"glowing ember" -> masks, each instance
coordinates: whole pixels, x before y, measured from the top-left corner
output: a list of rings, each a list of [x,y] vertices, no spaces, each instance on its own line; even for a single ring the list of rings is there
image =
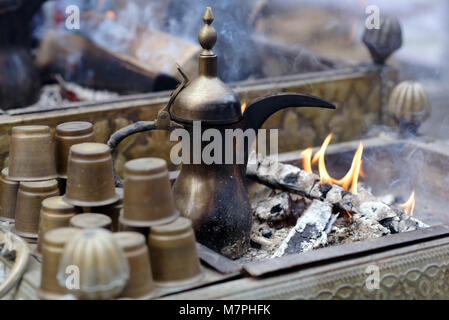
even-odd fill
[[[350,219],[351,217],[352,219],[352,214],[347,210],[345,209],[346,212]]]
[[[413,216],[414,209],[415,205],[415,191],[413,191],[410,196],[406,203],[400,204],[398,205],[401,207],[405,210],[405,212],[411,216]]]
[[[241,106],[241,110],[242,114],[243,114],[246,108],[247,104],[245,101]]]
[[[321,181],[332,185],[336,184],[344,188],[345,191],[348,191],[351,185],[350,191],[354,194],[357,194],[358,178],[365,175],[362,169],[362,163],[363,145],[361,142],[355,153],[350,169],[344,177],[338,180],[331,177],[327,170],[325,163],[325,152],[332,138],[332,132],[326,138],[318,152],[316,152],[312,159],[312,149],[308,148],[301,153],[303,169],[308,172],[312,172],[312,164],[318,163],[318,170]]]
[[[115,19],[116,15],[114,11],[110,10],[106,11],[106,17],[110,19]]]

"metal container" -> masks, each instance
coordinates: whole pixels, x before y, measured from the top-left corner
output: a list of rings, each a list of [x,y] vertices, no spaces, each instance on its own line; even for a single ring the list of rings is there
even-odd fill
[[[40,125],[32,125],[28,126],[17,126],[12,128],[10,142],[8,179],[16,181],[37,181],[53,179],[57,177],[56,170],[55,145],[54,140],[49,127]]]
[[[59,191],[57,182],[54,178],[53,180],[30,182],[21,182],[18,190],[14,232],[30,241],[34,241],[38,239],[39,225],[39,221],[42,201],[47,198],[57,196],[59,195]]]
[[[71,218],[69,223],[71,227],[83,229],[98,228],[103,228],[109,230],[111,229],[111,222],[112,224],[111,218],[106,215],[102,214],[94,213],[82,213],[84,214],[79,214]]]
[[[57,173],[60,178],[67,178],[67,165],[69,154],[70,149],[72,145],[78,144],[86,142],[95,142],[95,136],[93,126],[90,122],[78,121],[73,122],[68,122],[60,124],[56,127],[55,139],[56,145],[56,155]]]
[[[145,237],[137,232],[119,232],[113,234],[113,237],[116,242],[123,250],[127,258],[130,271],[130,276],[124,289],[119,297],[124,297],[138,299],[148,299],[154,296],[155,290],[156,288],[153,279],[149,255]]]
[[[48,231],[53,229],[65,227],[69,227],[69,222],[72,217],[79,213],[79,209],[63,201],[61,196],[56,196],[54,197],[47,198],[42,201],[42,205],[40,213],[39,232],[38,243],[37,248],[37,252],[41,253],[42,248],[42,244],[44,236]]]
[[[64,247],[68,241],[74,237],[81,230],[74,228],[59,228],[57,229],[51,230],[44,235],[42,250],[43,259],[41,271],[41,282],[37,294],[42,299],[60,299],[64,294],[65,296],[66,289],[59,284],[57,278],[58,268]]]
[[[123,251],[113,239],[111,232],[100,228],[95,229],[86,229],[82,230],[71,239],[65,247],[62,255],[57,276],[60,285],[64,285],[67,280],[67,269],[77,265],[79,272],[79,286],[70,291],[75,296],[79,299],[86,299],[91,300],[116,298],[123,290],[129,278],[129,271],[128,262]]]
[[[200,281],[202,277],[201,269],[197,252],[195,238],[191,221],[186,218],[181,217],[171,223],[166,225],[155,226],[151,228],[148,242],[149,246],[153,275],[156,285],[164,287],[173,287],[186,285]]]
[[[129,226],[140,227],[149,227],[154,225],[165,224],[173,221],[179,216],[179,212],[175,209],[167,167],[165,160],[156,158],[142,158],[126,162],[125,167],[124,198],[122,222]]]
[[[120,197],[115,191],[111,153],[108,146],[100,143],[81,143],[71,147],[68,163],[66,193],[63,198],[63,200],[73,205],[83,207],[95,207],[108,205],[118,201]]]
[[[19,182],[13,181],[8,179],[8,168],[4,168],[1,172],[0,181],[0,221],[7,221],[12,222],[15,218],[15,213],[17,198],[17,194],[19,186]]]

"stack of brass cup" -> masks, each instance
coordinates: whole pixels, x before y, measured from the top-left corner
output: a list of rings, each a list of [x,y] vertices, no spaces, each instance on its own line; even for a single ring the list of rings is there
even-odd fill
[[[62,287],[57,280],[57,276],[59,264],[66,243],[76,235],[81,230],[76,228],[57,228],[49,231],[45,233],[42,246],[42,254],[43,258],[41,274],[41,283],[37,293],[40,299],[59,299],[66,294],[66,288]],[[74,270],[66,270],[70,272]]]
[[[42,201],[40,216],[39,233],[37,249],[35,254],[40,255],[42,251],[42,244],[45,233],[51,230],[64,227],[69,227],[70,219],[79,213],[79,209],[63,201],[61,196],[57,196],[53,197],[47,198]]]
[[[110,149],[106,144],[96,143],[82,143],[71,146],[68,160],[66,193],[63,197],[64,201],[75,206],[86,208],[107,206],[120,201],[120,196],[116,193],[113,172],[113,164]]]
[[[68,122],[60,124],[56,127],[55,139],[56,145],[56,160],[58,179],[60,186],[61,194],[65,194],[65,188],[67,176],[67,166],[70,149],[72,145],[88,142],[95,142],[95,135],[92,123],[80,121],[75,121],[73,122]]]
[[[55,147],[54,139],[48,126],[43,126],[35,125],[33,126],[18,126],[12,128],[10,140],[9,166],[7,170],[4,170],[1,183],[1,197],[2,213],[9,212],[10,216],[13,207],[15,206],[14,214],[15,224],[13,231],[30,242],[36,242],[38,237],[39,227],[39,219],[41,207],[41,201],[49,197],[60,195],[55,178],[57,177],[56,170]],[[13,190],[18,186],[17,193]]]
[[[121,230],[136,231],[147,236],[154,280],[157,286],[169,287],[186,285],[199,281],[202,276],[199,260],[196,248],[196,243],[191,221],[185,218],[180,218],[179,213],[175,207],[166,163],[163,159],[153,158],[142,158],[129,161],[124,165],[124,190],[123,209],[119,218]]]
[[[142,228],[169,223],[175,220],[180,214],[175,207],[170,184],[167,166],[166,162],[162,159],[154,158],[142,158],[129,161],[124,165],[124,189],[123,212],[120,217],[120,223],[126,227],[133,227]]]

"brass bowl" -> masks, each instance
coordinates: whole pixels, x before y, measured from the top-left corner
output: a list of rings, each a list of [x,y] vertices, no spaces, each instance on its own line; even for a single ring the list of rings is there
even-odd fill
[[[8,178],[8,168],[4,168],[1,172],[0,179],[0,221],[7,221],[11,222],[15,220],[15,213],[17,198],[17,194],[19,186],[19,182],[10,180]]]
[[[60,285],[57,279],[58,268],[61,258],[63,250],[67,242],[75,236],[81,230],[74,228],[59,228],[48,231],[44,236],[42,248],[42,254],[43,258],[41,272],[41,283],[37,293],[39,298],[52,300],[55,299],[59,299],[66,294],[66,289],[61,286]]]
[[[55,138],[56,146],[56,155],[57,173],[60,178],[67,178],[67,165],[69,154],[70,149],[72,145],[78,144],[86,142],[95,142],[95,136],[93,126],[90,122],[76,121],[72,122],[68,122],[60,124],[56,128]]]
[[[42,201],[42,205],[40,213],[39,233],[37,249],[37,253],[41,253],[43,238],[46,232],[50,230],[65,227],[69,227],[69,222],[72,217],[79,213],[79,209],[63,201],[61,196],[57,196],[53,197],[47,198]]]
[[[156,288],[153,280],[149,254],[145,237],[137,232],[119,232],[113,234],[113,237],[116,242],[123,250],[127,258],[130,272],[130,276],[124,289],[118,298],[148,299],[154,296],[155,290]]]
[[[156,158],[142,158],[129,161],[125,164],[124,177],[124,190],[123,213],[121,221],[128,226],[141,227],[148,227],[172,222],[179,216],[179,212],[175,208],[167,167],[165,160]]]
[[[34,125],[32,126],[18,126],[12,128],[10,141],[9,164],[8,179],[16,181],[37,181],[53,179],[57,177],[56,168],[55,145],[53,137],[48,126],[42,126]]]
[[[30,241],[37,240],[39,229],[39,221],[42,201],[47,198],[57,196],[59,195],[59,191],[57,182],[54,178],[53,180],[30,182],[21,182],[18,190],[16,211],[14,232]]]
[[[71,218],[69,223],[71,227],[82,229],[101,228],[109,230],[111,229],[111,222],[112,224],[111,218],[106,215],[102,214],[94,213],[85,213],[76,215]]]
[[[67,180],[66,193],[63,198],[63,200],[73,205],[81,207],[95,207],[109,205],[118,201],[120,197],[115,191],[115,186],[113,172],[113,167],[110,149],[106,144],[96,143],[80,143],[82,144],[73,145],[70,149],[67,172]]]
[[[201,269],[196,247],[196,243],[191,221],[186,218],[181,217],[171,223],[166,225],[155,226],[151,228],[149,236],[149,248],[154,280],[157,286],[166,287],[176,287],[186,285],[200,281],[203,275]]]

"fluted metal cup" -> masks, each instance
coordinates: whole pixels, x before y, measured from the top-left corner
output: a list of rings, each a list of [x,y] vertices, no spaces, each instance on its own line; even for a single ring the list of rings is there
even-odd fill
[[[95,142],[95,136],[93,126],[90,122],[76,121],[72,122],[68,122],[60,124],[56,127],[55,139],[56,145],[56,155],[57,173],[60,178],[67,178],[67,166],[69,154],[70,149],[72,145],[78,144],[86,142]]]
[[[21,126],[13,127],[11,133],[10,141],[9,164],[8,179],[16,181],[40,181],[53,179],[57,177],[56,168],[55,146],[54,139],[48,126],[32,125],[34,126]]]
[[[136,232],[119,232],[113,234],[113,237],[116,242],[123,250],[127,258],[130,271],[130,276],[124,289],[119,297],[125,298],[123,297],[138,299],[148,299],[154,296],[155,290],[156,288],[153,280],[149,254],[145,238],[144,236]]]
[[[19,182],[10,180],[8,178],[8,168],[4,168],[1,172],[0,179],[0,221],[6,221],[10,222],[14,221],[15,217],[15,213],[17,198],[17,194],[19,186]]]
[[[37,253],[41,253],[43,238],[45,233],[53,229],[65,227],[69,227],[70,219],[78,213],[80,209],[63,201],[61,196],[55,196],[43,200],[41,209],[40,214],[39,235],[37,249]]]
[[[112,224],[111,218],[106,215],[102,214],[94,213],[85,213],[76,215],[71,218],[69,223],[70,227],[73,227],[82,229],[101,228],[111,230],[111,222]]]
[[[61,287],[57,279],[57,276],[59,264],[65,244],[77,234],[81,230],[76,228],[58,228],[46,232],[44,236],[42,248],[42,256],[43,258],[41,272],[41,281],[39,289],[37,291],[38,297],[41,299],[46,299],[50,300],[59,299],[66,294],[66,288]]]
[[[57,196],[59,195],[58,185],[56,179],[33,182],[22,182],[20,183],[18,192],[15,219],[15,226],[13,230],[16,234],[25,238],[29,241],[36,241],[38,237],[41,206],[42,201],[47,198]]]
[[[121,221],[128,226],[143,227],[148,227],[172,222],[179,216],[179,212],[176,210],[170,184],[167,166],[165,160],[157,158],[142,158],[129,161],[125,164],[124,171],[124,190],[123,213]]]
[[[70,151],[67,172],[67,178],[66,193],[63,197],[64,201],[76,206],[83,207],[95,207],[109,205],[118,201],[120,196],[116,193],[113,172],[113,164],[110,149],[106,144],[98,143],[82,143],[71,146]]]
[[[183,216],[171,223],[166,225],[155,226],[151,228],[148,241],[154,280],[156,285],[164,287],[173,287],[182,286],[200,281],[202,277],[201,269],[196,247],[196,243],[191,221]]]

